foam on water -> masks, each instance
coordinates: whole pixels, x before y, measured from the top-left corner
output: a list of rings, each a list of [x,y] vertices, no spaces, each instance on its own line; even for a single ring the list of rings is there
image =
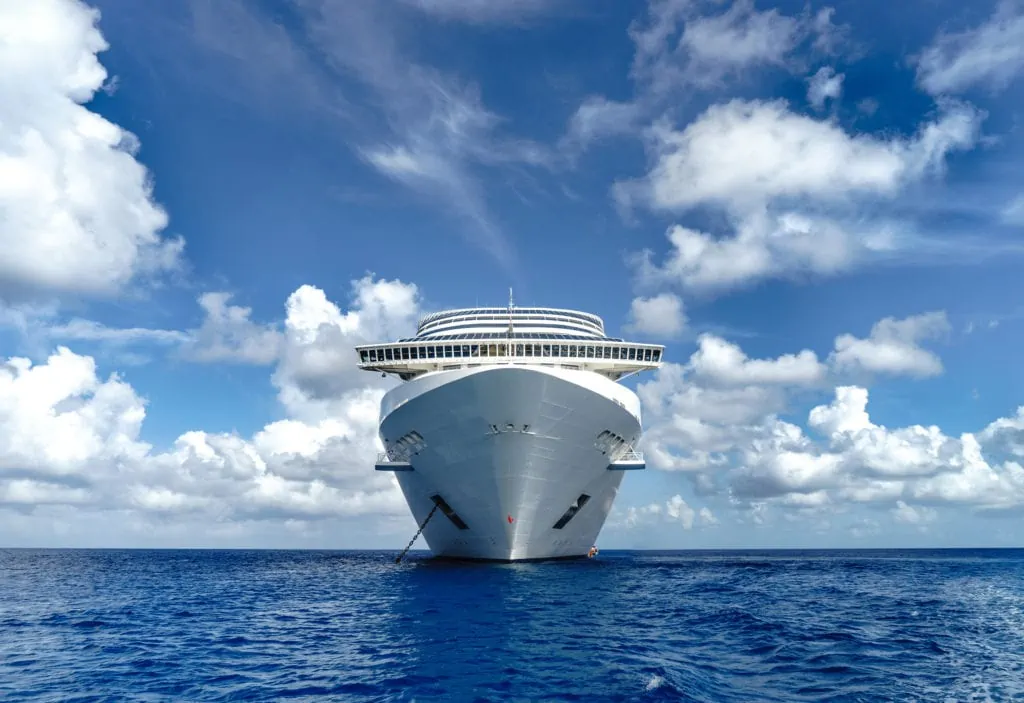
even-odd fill
[[[599,558],[577,562],[500,566],[439,563],[414,553],[408,563],[393,564],[394,553],[0,550],[0,698],[11,701],[122,700],[156,701],[303,700],[387,701],[492,700],[594,701],[1011,700],[1024,695],[1024,551],[994,550],[819,552],[618,553],[602,550]]]

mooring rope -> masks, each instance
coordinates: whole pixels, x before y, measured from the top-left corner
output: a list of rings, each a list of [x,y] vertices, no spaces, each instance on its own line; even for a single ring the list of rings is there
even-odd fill
[[[438,504],[435,504],[434,506],[423,522],[420,526],[416,533],[406,547],[395,560],[395,564],[399,563],[411,548],[438,508]]]

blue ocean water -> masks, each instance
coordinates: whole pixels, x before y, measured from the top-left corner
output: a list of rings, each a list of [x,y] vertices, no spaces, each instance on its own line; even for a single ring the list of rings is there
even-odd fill
[[[1024,550],[761,552],[602,552],[595,560],[504,565],[442,563],[416,553],[397,566],[392,552],[53,550],[0,550],[0,699],[7,701],[437,701],[951,701],[1024,699]]]

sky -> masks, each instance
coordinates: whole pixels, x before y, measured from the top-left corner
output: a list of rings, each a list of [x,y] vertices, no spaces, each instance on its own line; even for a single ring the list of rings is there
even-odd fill
[[[424,313],[451,307],[515,303],[577,309],[602,315],[609,335],[666,345],[663,368],[627,380],[642,399],[646,471],[628,474],[599,540],[602,548],[1020,546],[1024,525],[1024,170],[1024,2],[676,0],[185,0],[170,4],[120,0],[0,2],[0,546],[401,548],[416,528],[393,477],[373,470],[380,397],[397,382],[357,370],[354,345],[408,336]]]

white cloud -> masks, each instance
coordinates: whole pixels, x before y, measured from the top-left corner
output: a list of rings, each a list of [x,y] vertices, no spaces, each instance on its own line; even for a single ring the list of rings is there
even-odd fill
[[[478,24],[499,23],[516,23],[550,10],[558,4],[558,0],[401,0],[406,4],[441,19],[461,21]]]
[[[859,194],[892,195],[900,186],[941,167],[947,152],[972,146],[975,140],[981,115],[967,106],[949,103],[936,122],[925,125],[914,139],[885,140],[865,135],[850,135],[833,122],[818,120],[792,112],[785,101],[736,101],[710,107],[680,133],[662,122],[650,130],[650,139],[654,165],[643,181],[616,183],[615,192],[620,201],[645,203],[655,210],[685,211],[701,204],[717,205],[742,214],[762,207],[774,198],[810,198],[833,201]]]
[[[94,361],[61,347],[42,365],[34,365],[26,358],[10,358],[0,369],[0,475],[11,482],[24,479],[61,486],[75,486],[67,479],[76,477],[86,484],[97,479],[117,475],[119,462],[144,456],[149,447],[136,441],[145,412],[143,403],[130,386],[114,375],[103,381],[97,375]]]
[[[977,85],[983,85],[993,90],[1005,88],[1024,67],[1024,15],[1020,3],[1010,0],[1002,0],[987,22],[978,27],[957,33],[941,34],[918,56],[917,81],[928,92],[934,94],[958,93]]]
[[[651,380],[637,386],[645,411],[645,432],[641,447],[652,469],[685,472],[701,494],[729,494],[737,510],[769,505],[796,516],[822,510],[839,511],[852,504],[892,505],[899,501],[913,506],[923,523],[937,504],[954,503],[980,509],[1024,507],[1024,407],[1014,416],[997,420],[976,435],[949,436],[936,426],[915,425],[888,428],[873,422],[868,412],[868,390],[857,386],[838,386],[831,403],[815,406],[806,415],[806,428],[779,418],[791,401],[790,392],[825,380],[824,369],[810,351],[763,360],[750,360],[738,346],[707,336],[686,365],[664,364]],[[939,313],[899,320],[887,319],[876,325],[876,339],[916,340],[944,329],[945,317]],[[908,364],[889,365],[884,368],[908,370]]]
[[[923,525],[934,521],[938,518],[937,511],[931,508],[910,506],[901,499],[890,512],[894,520],[898,522],[914,525]]]
[[[819,110],[824,107],[826,100],[838,100],[842,92],[842,86],[844,78],[844,74],[836,74],[832,67],[826,66],[821,68],[812,76],[808,80],[807,101],[815,108]]]
[[[690,86],[707,87],[718,85],[727,78],[737,77],[754,68],[770,66],[788,68],[799,64],[791,58],[795,49],[810,38],[812,49],[828,51],[834,42],[837,28],[831,23],[832,10],[827,8],[814,15],[787,16],[774,9],[758,11],[751,0],[738,0],[720,14],[703,15],[698,11],[699,3],[676,0],[651,1],[646,23],[634,23],[629,30],[636,46],[632,77],[647,91],[656,95],[664,95]]]
[[[839,335],[835,341],[835,350],[829,360],[835,369],[841,372],[861,371],[894,375],[908,375],[922,377],[938,375],[943,372],[943,365],[937,355],[919,346],[920,341],[938,338],[948,333],[951,329],[944,310],[909,317],[901,320],[886,318],[873,325],[868,339],[860,339],[848,334]]]
[[[633,300],[631,306],[629,329],[637,333],[666,338],[675,338],[681,334],[687,322],[683,302],[679,297],[671,293],[663,293],[649,298],[639,297]]]
[[[719,87],[728,79],[739,79],[761,68],[772,67],[792,71],[803,70],[803,58],[797,58],[799,48],[804,45],[810,55],[831,54],[840,43],[844,30],[832,23],[832,8],[824,8],[814,15],[804,12],[796,16],[783,15],[777,9],[757,10],[751,0],[739,0],[717,15],[702,12],[712,4],[689,0],[652,0],[648,5],[647,17],[630,25],[629,34],[636,47],[631,75],[634,86],[633,98],[625,100],[612,100],[600,95],[588,95],[570,119],[566,136],[562,140],[562,148],[580,149],[601,138],[634,133],[641,123],[670,108],[679,96],[691,97],[693,90]]]
[[[811,274],[826,275],[845,270],[867,257],[892,255],[920,239],[883,220],[865,220],[843,212],[861,199],[893,196],[906,184],[942,170],[947,153],[973,145],[982,115],[967,106],[947,102],[938,120],[922,127],[914,138],[886,140],[864,135],[849,135],[836,124],[791,112],[784,101],[767,102],[734,100],[708,109],[679,133],[662,122],[650,131],[653,166],[645,179],[616,183],[612,190],[620,205],[644,204],[655,210],[686,212],[705,205],[722,209],[730,226],[720,237],[675,224],[668,233],[672,248],[663,264],[655,264],[648,250],[635,257],[638,278],[645,285],[681,285],[688,288],[723,289],[739,287],[766,278]]]
[[[755,438],[764,434],[766,420],[786,407],[785,388],[813,385],[824,379],[824,368],[809,350],[772,359],[750,359],[736,346],[711,335],[703,335],[699,340],[699,348],[691,356],[687,364],[666,363],[656,371],[653,379],[639,384],[637,390],[645,411],[645,430],[641,446],[651,467],[664,470],[689,472],[705,483],[713,483],[712,476],[728,469],[737,451]]]
[[[602,96],[590,96],[579,106],[570,119],[567,134],[563,140],[563,147],[586,147],[590,142],[606,137],[632,133],[637,127],[638,122],[643,116],[643,110],[636,102],[624,102],[609,100]]]
[[[1006,204],[1001,214],[1004,223],[1024,226],[1024,193],[1016,197]]]
[[[463,222],[465,236],[507,266],[515,259],[512,246],[490,211],[479,170],[485,167],[548,164],[547,148],[527,140],[502,138],[499,131],[502,120],[484,105],[477,87],[463,84],[450,75],[410,59],[410,48],[399,38],[393,26],[395,18],[373,3],[327,2],[323,0],[300,0],[299,4],[310,40],[336,71],[347,77],[354,77],[373,93],[373,105],[381,107],[380,118],[366,128],[357,150],[361,157],[380,173],[423,197],[430,206],[443,208]],[[480,3],[420,0],[417,4],[428,12],[466,19],[516,10],[508,3]]]
[[[690,506],[680,495],[676,494],[663,503],[653,503],[643,506],[631,506],[626,509],[624,517],[620,518],[617,511],[609,517],[609,526],[614,527],[620,525],[629,528],[648,526],[659,523],[672,522],[679,523],[684,530],[691,530],[695,527],[702,528],[709,527],[719,524],[718,520],[710,509],[705,506],[697,510]]]
[[[711,383],[739,386],[783,384],[781,385],[805,385],[816,384],[824,379],[826,369],[818,360],[814,352],[806,349],[796,354],[786,354],[774,359],[749,359],[739,346],[711,334],[704,334],[698,338],[698,350],[691,356],[688,368],[699,378]]]
[[[281,401],[294,417],[316,421],[333,415],[335,402],[346,389],[357,387],[381,388],[386,386],[358,369],[354,346],[362,343],[403,338],[413,334],[420,311],[418,292],[415,286],[397,281],[378,280],[368,276],[353,283],[353,308],[344,313],[317,288],[303,285],[289,297],[286,304],[285,341],[282,358],[273,376]]]
[[[372,470],[379,445],[376,422],[385,385],[368,373],[356,376],[353,345],[371,338],[388,338],[408,328],[418,311],[415,286],[367,277],[353,283],[353,306],[344,313],[317,289],[304,285],[289,298],[284,355],[274,375],[289,417],[269,424],[248,439],[236,434],[190,431],[182,434],[168,451],[158,451],[140,439],[146,402],[119,376],[100,377],[94,360],[61,347],[41,365],[17,357],[0,366],[0,503],[34,511],[46,506],[76,505],[79,511],[68,520],[103,512],[134,516],[144,522],[160,519],[183,525],[197,519],[208,523],[313,522],[361,515],[407,517],[407,510],[393,477]],[[248,313],[227,314],[248,324]],[[213,307],[224,311],[224,295]]]
[[[152,188],[146,169],[136,159],[138,139],[84,106],[101,87],[108,75],[96,56],[108,46],[97,28],[98,13],[76,0],[39,0],[26,3],[4,3],[0,10],[0,92],[6,97],[0,104],[0,209],[5,213],[0,224],[0,284],[36,291],[98,295],[114,293],[138,277],[176,269],[184,242],[161,237],[168,216],[152,199]]]
[[[208,292],[199,297],[198,302],[204,313],[204,320],[199,328],[191,331],[183,351],[186,357],[199,362],[218,362],[229,361],[262,365],[272,363],[279,355],[282,342],[282,335],[275,329],[252,322],[250,308],[230,305],[231,294],[222,292]]]
[[[801,274],[829,275],[846,270],[867,257],[886,255],[900,246],[900,236],[893,225],[886,223],[865,225],[795,212],[754,214],[739,220],[736,230],[719,239],[707,233],[676,225],[669,228],[666,234],[672,247],[663,263],[657,264],[650,249],[631,257],[638,282],[645,287],[680,285],[688,289],[710,292],[742,287],[770,277],[794,277]]]
[[[102,342],[117,345],[123,345],[147,342],[159,344],[172,345],[180,344],[191,338],[187,333],[176,330],[155,329],[134,327],[130,328],[110,328],[95,321],[78,318],[74,318],[65,323],[52,326],[45,329],[45,335],[51,339],[77,341]]]

